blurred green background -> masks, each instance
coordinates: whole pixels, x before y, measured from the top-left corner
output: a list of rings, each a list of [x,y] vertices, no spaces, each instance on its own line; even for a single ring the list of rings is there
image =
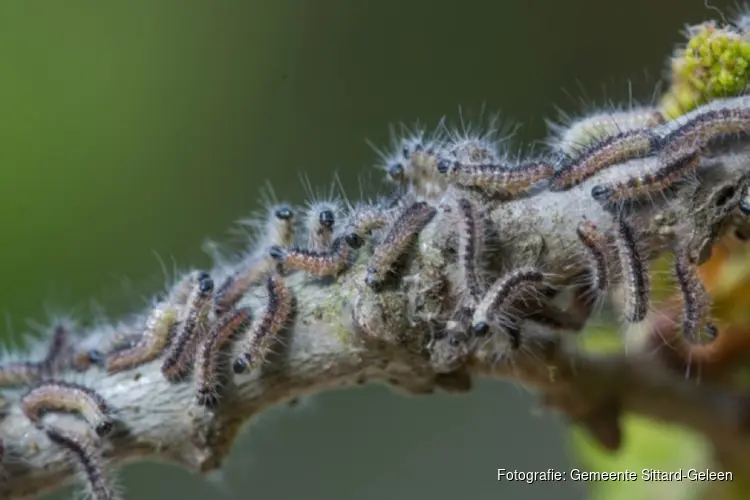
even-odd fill
[[[573,115],[586,109],[579,97],[592,106],[634,98],[648,103],[685,24],[719,17],[700,0],[565,1],[283,0],[206,2],[153,0],[128,2],[4,2],[0,8],[0,217],[3,244],[0,271],[9,286],[0,289],[0,304],[16,337],[28,331],[27,319],[45,322],[50,314],[69,313],[85,319],[99,306],[114,316],[141,306],[165,282],[157,254],[170,266],[207,266],[210,258],[200,248],[206,238],[226,240],[233,221],[260,207],[258,192],[269,179],[280,198],[301,204],[305,194],[297,175],[304,172],[316,186],[327,189],[336,171],[350,196],[358,197],[360,177],[372,191],[381,187],[379,173],[370,167],[377,158],[364,139],[387,146],[389,125],[401,122],[435,124],[443,114],[456,122],[460,105],[466,118],[476,117],[483,104],[512,123],[523,122],[516,143],[529,145],[546,137],[545,118],[555,118],[557,105]],[[584,498],[586,485],[570,482],[529,484],[496,482],[496,468],[535,470],[571,468],[564,427],[554,416],[534,416],[532,398],[525,389],[486,381],[468,396],[398,397],[381,387],[327,393],[292,408],[279,408],[260,417],[238,443],[222,474],[207,480],[170,466],[143,463],[125,468],[119,476],[129,499],[255,498],[396,499]],[[731,2],[712,1],[726,12]],[[50,498],[68,498],[70,489]]]

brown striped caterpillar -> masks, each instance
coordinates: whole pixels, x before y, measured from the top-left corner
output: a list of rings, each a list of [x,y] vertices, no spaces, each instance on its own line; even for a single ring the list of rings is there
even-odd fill
[[[49,428],[46,432],[49,439],[54,443],[65,448],[74,455],[85,479],[92,500],[114,500],[118,497],[116,490],[107,477],[104,468],[104,461],[99,444],[84,434],[80,434],[57,428]]]
[[[556,171],[550,183],[550,190],[555,191],[567,190],[580,184],[605,169],[617,164],[631,159],[643,157],[651,154],[658,145],[658,136],[648,129],[638,129],[611,136],[594,143],[579,155],[571,159]]]
[[[635,201],[665,192],[676,184],[694,176],[695,169],[701,160],[699,156],[685,156],[674,162],[663,166],[653,171],[630,177],[622,181],[616,181],[606,184],[599,184],[592,187],[591,196],[609,209],[622,206],[626,202]]]
[[[91,345],[93,339],[88,339],[84,343],[79,344],[71,355],[70,367],[77,372],[86,372],[92,365],[99,366],[104,366],[106,363],[106,355],[120,350],[132,348],[141,340],[142,334],[134,333],[130,325],[119,325],[113,328],[111,332],[107,332],[106,339],[97,339],[96,345]]]
[[[261,235],[256,252],[240,265],[240,269],[224,281],[216,291],[214,308],[217,314],[222,314],[234,307],[243,295],[254,285],[261,282],[266,274],[272,271],[275,264],[268,254],[268,248],[275,246],[288,247],[294,242],[295,213],[288,205],[275,205],[270,207],[263,225],[260,229]],[[255,221],[250,220],[247,224],[254,225]]]
[[[204,272],[199,272],[195,277],[194,288],[186,304],[184,316],[179,323],[179,328],[167,347],[165,356],[162,362],[161,369],[162,374],[171,382],[177,382],[190,370],[201,331],[204,327],[213,297],[214,283],[210,275]]]
[[[317,277],[335,276],[342,272],[349,264],[350,250],[358,248],[363,243],[356,234],[352,233],[342,237],[338,237],[334,240],[330,250],[326,251],[317,251],[294,247],[288,248],[274,246],[269,249],[269,255],[286,269],[300,270]]]
[[[271,264],[273,261],[266,255],[251,258],[249,262],[241,263],[241,270],[233,275],[226,278],[220,287],[216,291],[214,299],[214,310],[217,315],[221,315],[225,313],[235,306],[245,293],[254,285],[260,282],[263,278],[272,268]]]
[[[105,360],[105,365],[108,373],[115,373],[131,369],[154,360],[162,354],[172,335],[172,331],[176,323],[177,313],[175,309],[165,304],[160,304],[153,309],[146,321],[142,335],[136,344],[107,354]]]
[[[711,303],[710,298],[700,278],[697,265],[688,248],[684,246],[676,251],[674,257],[674,273],[683,297],[683,307],[682,330],[683,335],[689,342],[698,343],[702,333],[709,321]]]
[[[623,217],[618,217],[615,221],[617,229],[615,241],[622,274],[624,281],[624,288],[625,296],[623,308],[623,314],[626,321],[630,323],[637,323],[644,320],[648,312],[650,301],[650,279],[646,263],[642,258],[638,246],[638,241],[634,230],[628,221]]]
[[[196,356],[195,369],[196,399],[199,405],[212,407],[218,403],[219,390],[222,384],[222,368],[224,360],[222,356],[226,354],[226,349],[237,336],[249,326],[252,320],[252,311],[248,308],[242,308],[228,312],[217,320],[208,334],[200,345]]]
[[[576,158],[591,145],[612,136],[640,129],[651,129],[666,123],[666,119],[658,109],[649,107],[635,107],[628,110],[617,110],[596,113],[576,121],[564,116],[561,124],[548,123],[553,132],[553,138],[548,142],[565,156],[571,158]]]
[[[460,187],[479,190],[490,195],[499,195],[509,197],[514,197],[524,194],[535,184],[552,178],[555,173],[554,167],[549,163],[542,161],[534,161],[513,166],[494,164],[463,164],[459,162],[444,159],[439,162],[437,167],[439,172],[446,175],[450,181]]]
[[[47,381],[39,384],[32,388],[21,400],[21,406],[25,415],[38,426],[42,428],[42,416],[48,412],[75,412],[82,416],[91,426],[100,437],[112,431],[113,423],[111,416],[112,410],[102,396],[90,388],[75,383],[59,381]]]
[[[588,273],[590,277],[590,289],[598,299],[605,295],[610,285],[610,278],[608,254],[608,249],[609,243],[606,237],[597,227],[593,222],[588,219],[584,219],[578,225],[576,229],[576,234],[586,249],[588,254]]]
[[[541,271],[530,267],[524,267],[507,273],[496,280],[486,293],[474,312],[471,323],[471,331],[476,336],[486,336],[490,331],[490,316],[507,314],[507,309],[513,301],[519,298],[531,288],[540,288],[545,282],[545,276]]]
[[[662,129],[666,129],[660,139],[662,146],[659,152],[659,156],[665,165],[677,162],[686,157],[692,157],[699,154],[717,140],[731,134],[745,134],[750,132],[750,97],[745,96],[715,100],[666,124]]]
[[[264,362],[280,332],[289,321],[292,315],[292,295],[281,276],[277,275],[267,277],[266,284],[267,299],[264,310],[260,316],[254,323],[250,331],[246,337],[240,344],[239,350],[241,354],[234,360],[233,369],[236,374],[259,366]]]
[[[479,258],[485,238],[482,215],[477,213],[475,205],[466,198],[459,198],[456,202],[459,241],[458,248],[458,265],[461,283],[467,288],[472,308],[480,303],[484,295],[484,286],[478,274]]]
[[[423,201],[414,203],[407,208],[396,221],[392,224],[383,240],[374,250],[373,254],[368,262],[367,273],[365,279],[366,284],[373,288],[378,288],[393,265],[406,251],[415,238],[436,214],[437,209]]]

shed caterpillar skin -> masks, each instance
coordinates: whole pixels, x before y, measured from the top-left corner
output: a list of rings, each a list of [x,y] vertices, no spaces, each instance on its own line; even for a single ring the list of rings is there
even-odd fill
[[[82,416],[92,427],[99,436],[107,435],[113,428],[113,422],[110,416],[111,409],[103,397],[93,390],[85,386],[68,382],[56,381],[47,381],[39,384],[30,390],[21,400],[21,407],[26,416],[40,428],[42,424],[42,418],[45,413],[52,412],[75,412]]]
[[[275,264],[268,254],[268,248],[273,246],[288,247],[294,242],[294,235],[295,213],[291,208],[285,205],[278,205],[270,208],[259,246],[259,251],[246,262],[241,269],[233,275],[228,277],[218,288],[215,295],[215,312],[220,315],[231,309],[251,287],[261,282],[266,275],[273,270]]]
[[[676,119],[665,126],[668,130],[660,139],[662,146],[658,155],[666,165],[679,161],[685,157],[692,157],[700,153],[718,139],[731,134],[750,133],[750,97],[744,96],[714,101]]]
[[[349,264],[350,250],[359,248],[362,242],[357,235],[353,233],[344,237],[338,237],[334,240],[330,250],[326,251],[317,251],[295,247],[289,248],[274,246],[269,249],[269,256],[282,265],[282,269],[291,269],[304,271],[315,277],[335,276],[341,273]]]
[[[448,176],[451,182],[460,187],[477,189],[489,194],[509,196],[517,196],[524,193],[533,185],[544,180],[551,179],[555,172],[554,168],[551,164],[544,162],[531,162],[514,166],[508,166],[496,164],[485,164],[471,165],[449,160],[441,160],[437,167],[439,172]]]
[[[500,313],[506,305],[517,298],[524,292],[528,292],[528,285],[539,287],[545,282],[544,274],[538,270],[530,267],[524,267],[510,272],[496,280],[487,292],[473,314],[471,325],[471,332],[476,336],[486,336],[490,330],[490,315]]]
[[[234,360],[233,369],[236,374],[261,365],[265,360],[278,334],[290,320],[292,315],[292,293],[284,282],[283,277],[277,275],[268,277],[266,281],[267,300],[264,311],[254,323],[249,333],[241,344],[240,349],[241,354]]]
[[[437,213],[437,209],[423,201],[414,203],[407,208],[396,221],[392,224],[383,240],[375,249],[368,263],[365,283],[375,289],[379,288],[392,266],[406,251],[415,238]]]
[[[644,320],[648,312],[650,301],[650,279],[647,266],[640,253],[635,233],[631,225],[622,217],[618,217],[615,222],[617,229],[615,241],[623,278],[625,297],[623,309],[623,313],[625,320],[631,323],[637,323]]]
[[[553,147],[569,158],[576,158],[589,146],[607,138],[638,129],[652,129],[667,122],[666,118],[658,109],[649,107],[638,107],[625,111],[614,111],[597,113],[575,121],[566,118],[564,124],[549,124],[557,137],[549,141]]]
[[[252,311],[248,308],[241,308],[229,312],[217,320],[209,333],[200,345],[197,353],[195,367],[196,400],[199,405],[213,407],[218,403],[219,390],[222,384],[222,368],[223,356],[226,352],[226,348],[243,330],[249,326],[252,320]]]
[[[177,319],[177,313],[175,309],[163,304],[155,308],[147,319],[144,331],[139,340],[134,346],[112,352],[106,355],[105,364],[108,373],[115,373],[131,369],[154,360],[162,354],[169,341]]]
[[[696,262],[691,256],[688,248],[680,248],[675,252],[674,261],[674,273],[683,297],[683,307],[682,330],[683,336],[690,342],[697,343],[700,338],[702,332],[709,321],[710,304],[710,298],[699,276]]]
[[[95,500],[115,500],[117,496],[115,489],[109,482],[104,469],[104,461],[98,445],[91,439],[84,435],[56,428],[48,428],[46,433],[49,439],[54,443],[65,448],[74,455],[85,477],[91,498]]]
[[[594,143],[579,155],[568,161],[559,169],[555,173],[548,188],[552,191],[561,191],[569,189],[578,185],[605,169],[617,164],[628,160],[648,156],[659,146],[659,137],[650,130],[646,129],[638,129],[611,136]]]
[[[69,339],[69,331],[64,325],[58,325],[54,328],[51,341],[44,359],[37,362],[13,362],[0,365],[0,387],[12,387],[17,386],[30,385],[39,381],[46,377],[50,376],[67,362],[67,355]]]
[[[185,376],[190,369],[201,331],[204,326],[211,302],[213,298],[214,282],[208,273],[200,272],[195,279],[194,289],[191,294],[186,305],[186,311],[184,319],[180,323],[180,328],[171,340],[167,348],[166,354],[161,366],[161,372],[170,382],[176,382]]]
[[[701,158],[697,156],[685,156],[679,160],[659,168],[655,171],[631,177],[622,181],[617,181],[606,184],[599,184],[592,187],[591,194],[593,198],[609,209],[613,209],[627,202],[635,201],[664,192],[671,188],[677,183],[693,176]]]

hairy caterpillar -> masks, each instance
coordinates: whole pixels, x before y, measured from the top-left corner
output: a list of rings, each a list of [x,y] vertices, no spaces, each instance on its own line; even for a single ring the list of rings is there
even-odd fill
[[[432,219],[438,211],[425,201],[411,204],[391,226],[382,242],[376,247],[373,254],[368,263],[365,281],[371,288],[378,288],[393,265],[405,252],[416,236]]]
[[[44,413],[52,411],[76,412],[86,419],[98,435],[102,436],[110,432],[114,426],[110,415],[111,409],[103,397],[93,390],[85,386],[68,382],[56,381],[49,381],[38,384],[33,388],[22,398],[21,403],[24,412],[28,418],[38,425],[41,425],[41,419]]]
[[[634,230],[626,219],[620,216],[616,221],[617,226],[616,241],[617,251],[624,280],[625,299],[623,313],[625,320],[631,323],[636,323],[644,320],[648,312],[650,296],[650,280],[647,267],[641,256]]]
[[[115,373],[131,369],[158,358],[168,344],[177,318],[177,313],[175,309],[163,304],[154,309],[146,320],[145,329],[135,345],[118,350],[106,355],[105,362],[106,369],[110,373]]]
[[[637,129],[608,137],[595,143],[586,149],[578,156],[570,160],[555,172],[550,184],[550,190],[557,191],[569,189],[580,184],[600,171],[612,166],[630,159],[646,156],[652,152],[658,144],[658,137],[648,129]]]
[[[163,375],[172,382],[176,382],[188,372],[199,338],[200,332],[213,299],[214,281],[208,273],[200,272],[195,279],[194,289],[187,300],[185,317],[180,323],[180,327],[168,346],[165,358],[162,362],[161,370]]]
[[[512,197],[523,194],[533,185],[541,181],[552,178],[555,173],[554,167],[549,163],[541,161],[537,161],[511,166],[495,164],[463,164],[457,161],[441,160],[437,167],[439,172],[447,175],[452,182],[461,187],[477,189],[485,193],[493,195],[497,194]]]
[[[276,275],[267,277],[266,284],[267,299],[264,311],[255,323],[240,347],[241,355],[236,358],[233,364],[234,373],[241,373],[264,362],[275,338],[291,317],[292,311],[292,296],[291,292],[284,283],[283,277]]]
[[[248,308],[240,308],[229,312],[220,318],[213,326],[211,330],[200,345],[196,357],[196,371],[195,375],[196,397],[198,404],[205,406],[215,406],[218,400],[219,389],[221,385],[221,380],[222,355],[226,354],[225,349],[236,338],[239,333],[249,326],[252,319],[252,311]]]
[[[473,314],[471,328],[473,334],[479,336],[485,336],[490,331],[490,315],[498,312],[504,312],[504,307],[528,290],[528,286],[541,286],[545,280],[544,274],[538,270],[530,267],[524,267],[506,274],[496,280],[487,292]]]
[[[269,255],[286,269],[292,269],[304,271],[314,276],[320,277],[337,275],[343,271],[349,263],[350,249],[357,249],[363,243],[355,233],[336,238],[333,242],[330,250],[324,251],[317,251],[295,247],[289,248],[274,246],[269,249]]]
[[[54,443],[65,448],[74,455],[84,475],[92,500],[113,500],[117,497],[115,489],[107,477],[104,468],[104,461],[98,444],[85,435],[55,428],[45,430],[49,439]]]

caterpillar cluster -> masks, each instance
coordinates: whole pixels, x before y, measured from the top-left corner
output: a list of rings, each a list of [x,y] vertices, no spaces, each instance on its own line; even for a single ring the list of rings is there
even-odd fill
[[[381,294],[403,286],[410,289],[410,320],[427,333],[416,343],[437,374],[458,371],[472,355],[487,349],[506,359],[540,333],[580,330],[593,310],[577,303],[602,300],[617,285],[624,287],[623,318],[627,324],[644,322],[650,307],[649,258],[641,246],[637,211],[700,181],[701,160],[718,144],[750,132],[750,97],[717,100],[670,122],[652,108],[609,115],[613,127],[592,129],[597,122],[581,121],[564,134],[546,156],[517,162],[501,151],[491,134],[422,133],[406,138],[381,167],[397,186],[394,195],[372,203],[350,204],[336,198],[302,208],[276,204],[267,210],[256,246],[238,261],[211,271],[193,271],[185,275],[142,317],[123,323],[107,338],[89,336],[77,345],[68,326],[57,326],[43,360],[0,365],[0,385],[11,396],[19,388],[18,401],[26,417],[80,465],[95,500],[114,498],[101,455],[105,443],[121,423],[116,409],[88,385],[71,381],[70,374],[117,374],[158,362],[162,377],[171,384],[193,383],[195,404],[210,411],[220,406],[235,377],[268,365],[284,329],[294,323],[295,293],[289,277],[302,273],[308,281],[327,287],[360,262],[364,263],[354,275],[363,293]],[[575,233],[569,252],[580,280],[554,272],[537,256],[507,256],[496,250],[503,234],[496,234],[496,221],[519,202],[573,191],[600,204],[607,216],[592,220],[583,213],[570,230]],[[696,259],[676,237],[674,242],[676,282],[684,294],[684,352],[704,348],[700,332],[712,330],[709,300],[695,271]],[[77,414],[91,432],[79,432],[47,422],[47,413]],[[420,248],[437,247],[440,265],[420,260]],[[265,298],[259,310],[249,308],[244,298],[258,292]],[[744,196],[736,210],[748,213]],[[406,269],[420,271],[406,281]],[[583,136],[589,137],[582,146],[574,142]]]

